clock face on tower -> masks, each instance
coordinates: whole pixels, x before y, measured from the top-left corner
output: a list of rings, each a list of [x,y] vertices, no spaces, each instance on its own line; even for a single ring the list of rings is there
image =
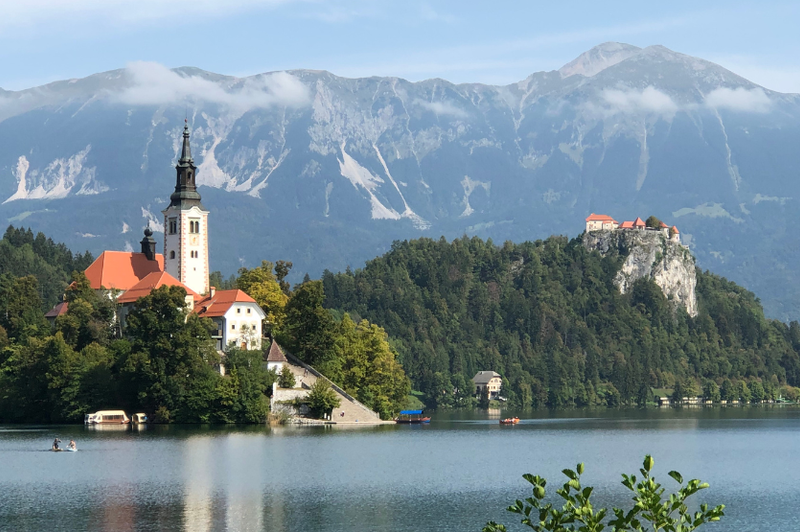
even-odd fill
[[[196,235],[194,235],[190,237],[190,245],[197,246],[199,243],[199,237]]]

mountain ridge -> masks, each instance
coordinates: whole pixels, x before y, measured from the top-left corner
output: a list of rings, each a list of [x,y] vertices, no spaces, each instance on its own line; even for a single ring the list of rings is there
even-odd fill
[[[800,317],[800,280],[792,268],[800,258],[800,246],[789,222],[800,202],[800,185],[797,181],[800,101],[795,95],[771,92],[715,64],[652,45],[587,76],[541,71],[509,85],[457,84],[435,79],[413,82],[394,77],[343,78],[325,71],[301,69],[236,78],[185,67],[174,69],[142,62],[108,72],[0,95],[0,218],[46,230],[75,249],[124,249],[137,246],[143,224],[160,230],[160,213],[172,188],[180,131],[188,111],[201,194],[211,210],[211,266],[227,274],[265,259],[294,261],[297,275],[356,266],[387,250],[392,240],[441,235],[451,239],[466,233],[492,239],[521,241],[579,231],[589,212],[603,212],[622,219],[653,214],[678,226],[701,267],[714,269],[761,295],[769,315],[791,320]]]

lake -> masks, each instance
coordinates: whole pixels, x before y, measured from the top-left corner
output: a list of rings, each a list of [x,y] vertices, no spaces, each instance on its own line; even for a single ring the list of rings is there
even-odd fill
[[[675,485],[666,473],[675,468],[687,478],[699,478],[712,484],[697,499],[712,504],[726,503],[726,517],[704,530],[795,532],[800,529],[800,459],[800,407],[756,407],[746,408],[615,410],[528,412],[517,426],[499,426],[496,413],[437,412],[430,426],[330,427],[200,427],[150,426],[140,430],[98,430],[82,426],[0,426],[0,530],[29,531],[79,530],[98,531],[184,530],[194,532],[217,530],[244,531],[478,531],[490,518],[511,525],[519,522],[503,509],[515,498],[527,497],[530,491],[521,475],[528,472],[547,477],[551,488],[562,483],[561,470],[585,461],[584,484],[595,486],[595,504],[627,504],[628,494],[620,484],[620,473],[637,473],[645,453],[655,456],[655,475],[668,487]],[[76,438],[78,453],[55,453],[47,451],[56,435],[65,443]]]

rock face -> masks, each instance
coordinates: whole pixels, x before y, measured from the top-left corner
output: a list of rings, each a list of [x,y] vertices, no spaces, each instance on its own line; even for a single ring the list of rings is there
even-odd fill
[[[688,248],[682,245],[679,241],[671,239],[665,231],[657,230],[605,230],[585,233],[583,237],[583,245],[589,250],[596,250],[602,254],[616,253],[625,258],[623,265],[613,281],[622,294],[627,293],[638,279],[649,277],[660,287],[667,299],[677,307],[683,306],[691,317],[697,316],[696,281],[695,260]]]

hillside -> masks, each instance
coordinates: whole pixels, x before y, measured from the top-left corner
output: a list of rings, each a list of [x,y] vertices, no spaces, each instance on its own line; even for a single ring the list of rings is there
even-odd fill
[[[479,370],[495,370],[507,380],[504,394],[524,405],[584,405],[644,401],[652,388],[671,388],[676,384],[748,381],[775,390],[779,384],[800,385],[800,325],[765,319],[761,304],[754,294],[713,273],[696,271],[697,316],[691,318],[683,306],[670,303],[652,277],[641,277],[624,296],[614,283],[627,257],[611,248],[604,254],[587,250],[580,238],[553,237],[533,242],[496,244],[476,237],[451,241],[424,239],[396,242],[388,253],[367,263],[364,269],[323,276],[327,306],[381,324],[392,338],[403,365],[414,386],[425,393],[433,403],[449,400],[439,392],[467,381]]]
[[[648,212],[677,225],[701,267],[717,272],[760,294],[769,317],[800,319],[799,237],[792,224],[800,199],[800,119],[800,97],[767,90],[713,63],[654,45],[644,48],[608,42],[584,53],[558,71],[538,72],[510,85],[453,84],[439,78],[414,83],[393,77],[350,79],[321,71],[299,70],[236,78],[188,68],[170,70],[153,63],[133,63],[127,68],[0,95],[0,218],[41,230],[74,249],[104,250],[134,248],[144,223],[162,231],[161,209],[166,206],[184,118],[188,113],[204,204],[213,212],[210,222],[211,269],[230,275],[242,266],[257,266],[263,258],[293,261],[297,275],[355,267],[388,250],[393,240],[444,235],[451,240],[464,234],[519,242],[559,234],[576,234],[589,211],[622,218]]]

